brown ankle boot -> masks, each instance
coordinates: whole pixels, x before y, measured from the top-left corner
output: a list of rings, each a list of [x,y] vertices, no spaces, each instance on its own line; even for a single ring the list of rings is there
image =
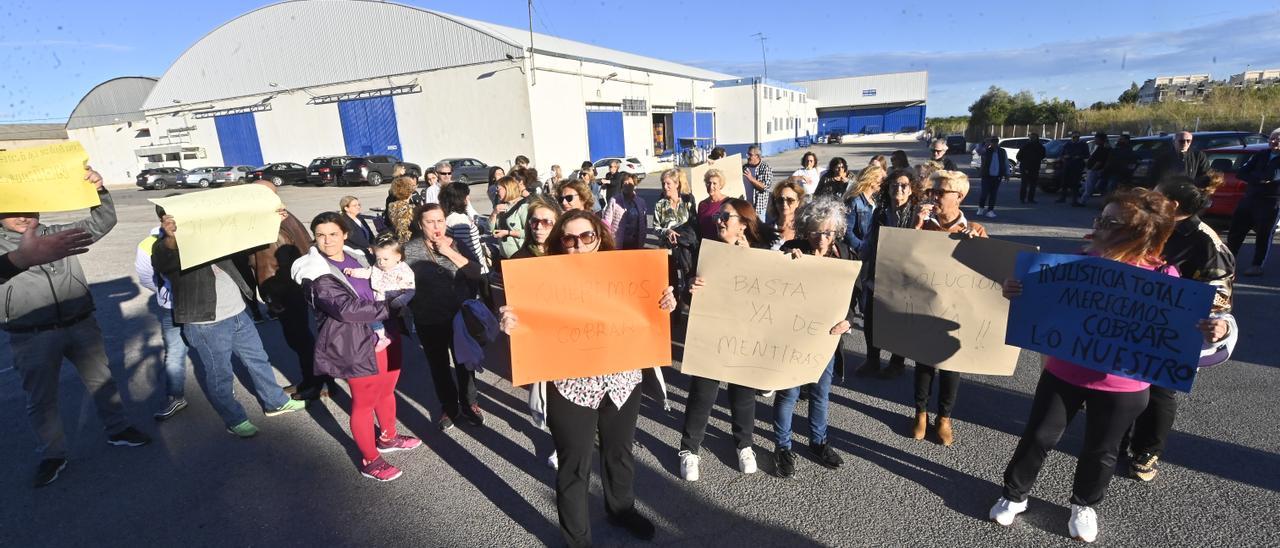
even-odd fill
[[[954,437],[951,419],[948,417],[939,416],[935,424],[939,439],[944,446],[951,446],[954,441]]]
[[[912,433],[912,437],[917,440],[921,440],[925,438],[928,422],[928,416],[926,412],[921,411],[916,413]]]

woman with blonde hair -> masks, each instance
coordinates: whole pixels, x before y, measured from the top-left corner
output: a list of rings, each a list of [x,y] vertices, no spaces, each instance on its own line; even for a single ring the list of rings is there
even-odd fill
[[[696,210],[697,219],[698,235],[700,239],[713,238],[717,235],[716,219],[727,196],[722,193],[725,185],[723,172],[718,169],[712,168],[703,176],[708,196],[699,203]]]
[[[502,258],[509,258],[523,246],[526,232],[525,220],[528,210],[525,185],[515,177],[511,176],[502,177],[497,183],[499,203],[491,216],[490,224],[494,238],[498,241],[500,252]]]
[[[863,244],[869,233],[876,204],[876,196],[880,189],[886,176],[885,171],[876,166],[870,166],[859,174],[855,184],[850,187],[841,200],[848,209],[844,239],[854,254],[860,256],[863,252]]]

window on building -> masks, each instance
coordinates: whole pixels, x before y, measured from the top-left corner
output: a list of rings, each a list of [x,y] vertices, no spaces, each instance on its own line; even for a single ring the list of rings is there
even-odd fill
[[[135,138],[147,138],[151,137],[151,133],[148,128],[144,128],[137,131]]]
[[[622,107],[624,115],[629,116],[644,116],[648,114],[647,100],[643,99],[625,99],[624,97]]]
[[[772,133],[773,129],[772,131],[773,123],[771,122],[767,122],[766,125],[766,134]]]
[[[863,97],[873,97],[877,95],[877,90],[873,88],[871,89],[863,89],[861,93]]]
[[[192,152],[193,153],[183,153],[183,159],[186,160],[193,160],[198,159],[198,155],[196,153]]]
[[[180,155],[179,153],[165,153],[165,161],[179,161]]]
[[[159,154],[151,155],[146,156],[147,161],[151,163],[159,163],[163,161],[163,156]]]

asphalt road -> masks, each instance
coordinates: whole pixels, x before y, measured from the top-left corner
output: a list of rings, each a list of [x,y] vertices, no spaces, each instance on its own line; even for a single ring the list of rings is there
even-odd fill
[[[134,248],[156,221],[147,199],[162,193],[116,189],[120,224],[82,259],[94,292],[111,362],[136,425],[156,439],[143,449],[107,446],[91,401],[69,367],[64,369],[61,406],[69,436],[72,462],[57,483],[37,491],[28,485],[36,462],[19,377],[10,369],[0,375],[0,546],[280,546],[284,545],[395,546],[531,546],[559,543],[551,470],[543,464],[551,438],[528,422],[524,391],[488,373],[481,377],[481,405],[489,416],[485,428],[462,426],[444,435],[433,426],[436,401],[420,349],[409,349],[399,387],[401,428],[425,439],[425,448],[388,457],[406,473],[397,481],[381,485],[358,475],[345,412],[351,402],[344,392],[297,413],[266,419],[245,389],[236,391],[262,433],[245,441],[227,435],[191,375],[186,389],[192,406],[167,423],[155,424],[149,416],[162,402],[159,327],[133,274]],[[965,377],[955,414],[957,443],[950,448],[905,437],[911,405],[910,373],[894,381],[849,379],[831,393],[830,442],[847,459],[844,468],[829,472],[807,457],[807,429],[797,417],[797,445],[802,456],[794,479],[772,477],[770,402],[759,398],[755,435],[761,472],[748,477],[737,473],[724,394],[714,411],[703,453],[702,480],[691,484],[679,480],[676,454],[687,384],[681,373],[670,371],[672,411],[650,400],[643,405],[635,449],[638,505],[660,528],[655,544],[691,546],[1046,546],[1075,544],[1065,535],[1071,477],[1084,429],[1077,419],[1046,463],[1027,513],[1007,530],[985,520],[988,507],[999,496],[1002,472],[1026,420],[1039,368],[1038,356],[1025,352],[1013,377]],[[1157,480],[1147,485],[1117,476],[1099,509],[1103,546],[1280,546],[1280,406],[1275,403],[1280,380],[1280,339],[1270,336],[1280,307],[1280,266],[1263,278],[1242,278],[1236,287],[1236,311],[1243,333],[1233,362],[1201,373],[1193,393],[1181,397],[1181,411]],[[1095,210],[1055,206],[1044,199],[1036,209],[1016,206],[1016,188],[1008,184],[1000,193],[999,219],[983,220],[994,237],[1037,244],[1049,251],[1076,251]],[[280,195],[304,222],[351,192],[368,205],[381,204],[386,188],[284,188]],[[283,384],[298,380],[297,365],[275,322],[259,328]],[[599,546],[630,545],[627,535],[605,524],[598,478],[592,487],[593,532]],[[906,147],[899,145],[814,146],[822,165],[835,153],[860,167],[871,153]],[[845,352],[856,365],[865,351],[861,333],[846,338]],[[799,152],[769,159],[779,172],[797,167]],[[0,344],[0,369],[9,365],[8,344]],[[643,191],[653,194],[659,182],[650,177]],[[910,145],[914,160],[925,151]],[[476,186],[476,202],[488,202]]]

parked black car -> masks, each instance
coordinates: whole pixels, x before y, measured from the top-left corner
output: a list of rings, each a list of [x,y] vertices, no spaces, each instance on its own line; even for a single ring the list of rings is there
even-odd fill
[[[1173,134],[1156,136],[1140,137],[1132,139],[1132,147],[1138,162],[1132,178],[1135,185],[1150,186],[1156,181],[1151,181],[1153,162],[1156,153],[1162,149],[1168,153],[1173,153]],[[1207,131],[1192,133],[1191,150],[1200,151],[1208,149],[1266,143],[1266,136],[1259,133],[1243,131]]]
[[[967,148],[967,141],[963,135],[950,135],[945,138],[945,142],[948,148],[947,149],[946,155],[964,154],[968,153]]]
[[[453,170],[452,181],[474,184],[483,183],[487,183],[489,166],[477,159],[471,158],[449,158],[441,161],[449,163]]]
[[[285,184],[298,184],[306,182],[307,173],[307,169],[303,166],[299,164],[288,162],[265,165],[256,169],[250,174],[249,181],[266,180],[270,181],[276,186],[281,186]]]
[[[335,186],[340,184],[345,164],[358,157],[351,156],[317,157],[309,164],[306,179],[307,183],[317,186]]]
[[[1064,146],[1071,139],[1055,139],[1045,144],[1046,155],[1041,164],[1039,184],[1043,192],[1050,193],[1057,193],[1062,185],[1062,179],[1064,172],[1061,158]],[[1094,135],[1081,135],[1080,141],[1088,143],[1091,155],[1095,147],[1092,142]],[[1118,136],[1110,136],[1109,140],[1113,145]],[[1088,175],[1082,169],[1081,182]]]
[[[363,157],[352,158],[344,165],[341,176],[340,183],[349,185],[356,184],[367,184],[371,186],[376,186],[390,181],[396,165],[403,165],[405,169],[405,174],[416,179],[421,177],[422,170],[420,166],[410,162],[404,162],[392,156],[376,155]]]
[[[152,168],[141,171],[136,178],[136,185],[145,190],[162,190],[166,188],[173,187],[177,185],[179,177],[186,172],[179,168],[165,167],[163,168]]]

